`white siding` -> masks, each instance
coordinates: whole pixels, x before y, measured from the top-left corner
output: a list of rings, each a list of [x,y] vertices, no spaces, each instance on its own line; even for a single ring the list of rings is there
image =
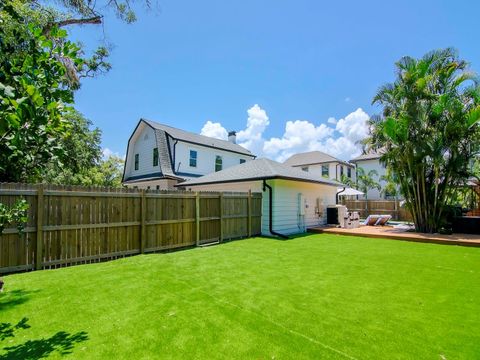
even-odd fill
[[[326,185],[285,180],[271,180],[266,182],[273,187],[273,229],[278,232],[284,234],[291,234],[304,232],[307,227],[317,226],[326,224],[326,209],[327,205],[335,204],[336,196],[336,187]],[[299,215],[299,206],[303,206],[305,211],[304,220]],[[320,216],[316,213],[317,199],[319,199],[320,207]],[[304,204],[299,205],[299,194],[303,194]],[[266,192],[263,196],[267,197]]]
[[[155,190],[177,190],[177,189],[174,185],[178,182],[177,180],[169,179],[156,179],[158,180],[140,181],[133,183],[128,184],[129,189],[130,188],[147,189]],[[158,189],[157,188],[158,185]]]
[[[215,160],[217,155],[222,156],[223,169],[240,164],[240,158],[248,161],[253,160],[251,156],[244,155],[194,144],[178,141],[175,147],[175,166],[174,170],[179,173],[184,173],[200,175],[204,175],[215,172]],[[197,151],[197,167],[190,167],[190,150],[194,150]]]
[[[273,190],[273,230],[286,235],[304,232],[308,226],[309,227],[322,225],[326,223],[326,209],[327,205],[335,204],[336,194],[336,187],[318,184],[286,180],[267,180],[267,184],[271,186]],[[249,190],[253,192],[262,192],[262,181],[254,181],[252,182],[244,182],[191,186],[187,190],[198,191],[240,191],[245,192]],[[263,192],[262,207],[262,234],[267,236],[271,235],[269,231],[269,195],[268,190]],[[299,215],[299,205],[298,198],[299,194],[303,195],[305,212],[304,221]],[[320,204],[320,209],[321,217],[316,213],[317,199],[321,199]]]
[[[375,177],[375,180],[381,184],[382,188],[385,182],[379,181],[380,177],[386,174],[386,170],[384,166],[379,162],[379,159],[373,159],[369,160],[364,160],[356,162],[357,166],[363,168],[367,174],[370,170],[376,170],[378,173],[378,177]],[[377,189],[370,189],[367,194],[369,200],[379,200],[383,198],[380,193]],[[362,195],[360,199],[364,198]]]
[[[153,167],[153,149],[157,147],[156,142],[155,133],[153,129],[148,126],[146,126],[142,123],[137,130],[136,134],[132,138],[130,142],[126,165],[125,178],[126,178],[150,174],[161,171],[159,166]],[[134,166],[135,162],[135,154],[139,154],[139,169],[135,170]]]
[[[295,167],[300,169],[308,167],[308,172],[313,175],[322,178],[322,165],[329,166],[329,179],[336,180],[340,181],[341,179],[340,171],[340,167],[343,167],[345,176],[349,175],[348,174],[348,166],[344,164],[341,164],[337,162],[330,163],[322,164],[317,164],[301,166]],[[355,168],[351,165],[351,177],[354,182],[355,180]],[[338,172],[338,179],[337,176],[337,170]]]

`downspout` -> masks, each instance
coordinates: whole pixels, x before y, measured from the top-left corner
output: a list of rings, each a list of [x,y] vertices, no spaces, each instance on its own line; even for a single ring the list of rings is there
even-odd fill
[[[344,191],[345,193],[346,187],[342,187],[344,188],[340,191],[336,193],[336,202],[337,206],[339,202],[339,194],[343,193]]]
[[[283,239],[288,239],[288,237],[273,230],[273,204],[272,187],[266,183],[266,181],[264,178],[263,183],[263,191],[265,191],[267,187],[269,191],[269,232],[273,235],[275,235]]]

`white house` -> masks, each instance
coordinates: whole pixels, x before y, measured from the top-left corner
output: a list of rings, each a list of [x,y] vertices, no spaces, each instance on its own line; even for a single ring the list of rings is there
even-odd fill
[[[334,157],[326,153],[317,151],[300,153],[293,155],[284,162],[285,165],[297,168],[309,173],[313,176],[320,178],[325,178],[338,181],[342,180],[342,174],[355,181],[355,166],[350,163]]]
[[[337,187],[342,185],[335,181],[317,176],[313,176],[309,173],[271,160],[262,158],[255,160],[178,184],[175,186],[194,191],[242,191],[263,192],[262,203],[262,234],[268,236],[273,235],[282,236],[298,233],[305,232],[307,228],[326,224],[326,206],[336,204],[336,197]]]
[[[123,175],[122,183],[129,187],[146,188],[166,190],[175,189],[174,185],[181,181],[198,177],[237,165],[254,159],[255,157],[250,151],[237,144],[235,132],[229,132],[229,141],[216,139],[186,131],[152,121],[141,119],[129,139]]]
[[[369,152],[369,153],[361,155],[349,161],[357,166],[355,168],[363,168],[367,174],[371,169],[377,171],[378,175],[375,179],[380,185],[382,189],[386,182],[379,180],[382,176],[386,175],[386,169],[384,165],[379,162],[380,158],[382,154],[377,152]],[[372,189],[367,192],[368,200],[379,200],[384,199],[385,195],[382,195],[382,190]]]

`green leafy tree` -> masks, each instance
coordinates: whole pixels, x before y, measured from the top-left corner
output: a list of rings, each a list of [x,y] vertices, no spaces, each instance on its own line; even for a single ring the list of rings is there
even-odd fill
[[[91,178],[94,185],[112,187],[122,187],[122,178],[123,172],[124,160],[118,156],[112,155],[105,159],[100,162],[99,166],[92,168],[89,174]]]
[[[91,183],[86,179],[92,168],[99,166],[102,157],[101,142],[101,131],[97,128],[92,128],[92,122],[76,111],[72,111],[64,114],[64,119],[68,124],[70,128],[69,132],[59,139],[63,152],[59,160],[50,162],[46,168],[41,180],[47,183],[70,185],[84,185],[86,182]]]
[[[80,47],[67,39],[67,32],[54,26],[47,26],[44,19],[20,1],[8,0],[0,4],[0,90],[0,181],[19,182],[34,182],[40,180],[48,164],[70,159],[65,155],[64,140],[72,131],[71,123],[66,118],[71,112],[74,90],[78,88],[80,78],[104,69],[100,59],[95,60],[83,58]]]
[[[0,237],[7,226],[15,225],[22,236],[27,220],[27,211],[29,207],[27,201],[23,199],[16,201],[16,203],[10,207],[1,203],[0,204]]]
[[[470,165],[473,158],[479,149],[480,90],[476,75],[469,70],[468,63],[460,59],[453,49],[431,51],[419,59],[405,57],[396,62],[397,76],[395,82],[381,87],[372,102],[383,107],[383,113],[370,119],[370,135],[366,142],[369,148],[386,150],[380,159],[395,175],[399,181],[400,190],[413,217],[417,231],[426,232],[438,232],[445,222],[446,209],[456,188],[464,183],[472,173]]]
[[[362,168],[358,166],[357,171],[357,179],[356,177],[357,185],[357,189],[363,192],[366,200],[368,200],[368,191],[374,189],[381,190],[380,184],[375,180],[376,176],[378,179],[378,172],[375,170],[371,170],[367,172]]]
[[[396,201],[400,194],[399,190],[398,181],[395,176],[391,170],[387,169],[386,174],[381,176],[380,179],[381,182],[384,182],[380,193],[386,198],[389,197],[393,197]]]

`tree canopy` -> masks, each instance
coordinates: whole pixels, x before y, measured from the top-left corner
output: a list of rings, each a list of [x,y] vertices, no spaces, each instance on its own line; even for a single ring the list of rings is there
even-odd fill
[[[370,121],[370,135],[366,141],[367,147],[384,151],[381,160],[395,175],[399,182],[400,190],[413,217],[417,231],[428,232],[437,232],[445,223],[446,208],[456,187],[461,186],[472,173],[471,162],[480,149],[480,130],[478,125],[480,118],[480,88],[476,74],[470,70],[467,62],[459,58],[455,50],[449,48],[430,52],[419,59],[404,57],[396,63],[396,78],[394,82],[381,86],[372,102],[380,106],[384,109],[381,115],[372,117]]]

